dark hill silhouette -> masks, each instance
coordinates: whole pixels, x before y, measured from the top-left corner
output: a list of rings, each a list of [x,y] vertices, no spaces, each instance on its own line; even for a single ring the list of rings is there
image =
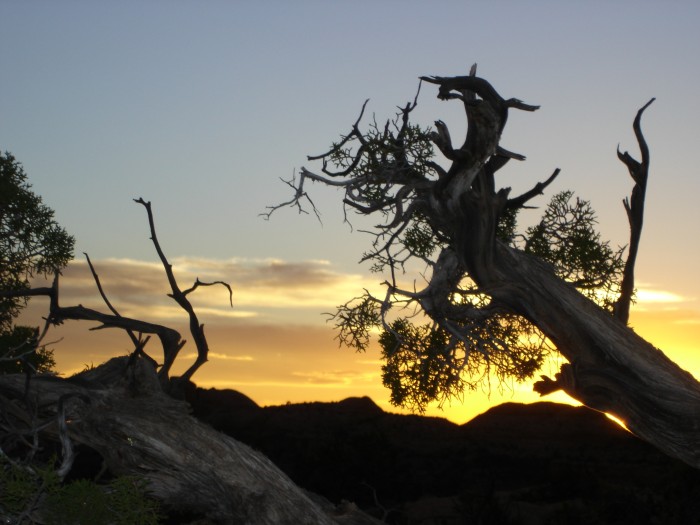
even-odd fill
[[[195,415],[220,430],[264,452],[299,485],[336,503],[344,499],[357,503],[364,510],[391,523],[428,524],[478,523],[485,524],[651,523],[700,524],[700,472],[667,457],[605,417],[586,408],[550,403],[526,405],[509,403],[495,407],[462,426],[440,418],[386,413],[367,397],[349,399],[332,403],[308,403],[261,407],[239,392],[202,389],[190,386],[187,396]]]

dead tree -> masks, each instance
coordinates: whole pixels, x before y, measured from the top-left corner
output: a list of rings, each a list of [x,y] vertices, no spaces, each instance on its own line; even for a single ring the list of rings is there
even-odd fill
[[[208,346],[203,328],[187,296],[199,287],[217,284],[225,286],[232,298],[231,286],[224,282],[207,283],[197,279],[192,287],[182,291],[157,239],[150,202],[138,199],[147,211],[152,240],[168,278],[172,297],[188,314],[190,330],[198,351],[196,359],[181,378],[171,378],[169,373],[179,351],[186,343],[175,329],[157,324],[121,316],[106,296],[92,262],[88,261],[99,291],[111,314],[81,306],[60,306],[57,275],[52,286],[18,291],[3,290],[1,296],[49,296],[50,302],[44,333],[53,325],[73,320],[85,320],[99,323],[98,329],[117,328],[125,330],[134,343],[134,351],[128,356],[115,358],[97,367],[65,379],[50,375],[0,375],[0,456],[14,449],[30,449],[26,455],[32,456],[47,437],[61,442],[63,452],[58,473],[62,479],[70,470],[74,459],[73,443],[87,445],[102,455],[106,467],[115,475],[136,475],[145,480],[148,492],[162,502],[166,511],[207,518],[208,523],[233,524],[378,524],[351,504],[338,509],[303,491],[262,454],[200,422],[190,415],[188,405],[179,398],[179,388],[207,360]],[[145,345],[153,335],[160,339],[164,361],[160,364],[145,352]]]
[[[560,388],[589,407],[619,417],[633,433],[691,465],[700,468],[700,384],[626,325],[634,284],[634,267],[641,232],[649,153],[640,128],[641,115],[651,102],[639,110],[633,126],[642,154],[641,162],[619,152],[635,183],[631,199],[624,201],[632,233],[623,281],[613,313],[604,310],[555,273],[553,266],[505,239],[501,229],[509,214],[526,206],[558,176],[559,170],[524,194],[511,197],[509,187],[497,188],[495,174],[511,160],[524,160],[524,156],[508,151],[499,144],[510,110],[534,111],[539,108],[513,98],[505,99],[485,80],[476,76],[475,66],[468,77],[421,77],[421,81],[438,86],[438,99],[461,101],[468,125],[463,144],[455,146],[445,123],[437,121],[433,132],[408,122],[419,95],[383,126],[371,121],[368,132],[359,129],[365,106],[350,132],[325,153],[308,159],[322,162],[321,173],[302,168],[299,179],[287,182],[296,189],[292,201],[270,208],[268,215],[284,205],[313,205],[304,184],[311,181],[343,189],[345,207],[362,215],[380,216],[383,220],[373,231],[372,249],[363,256],[388,275],[385,298],[367,294],[339,308],[335,316],[341,341],[363,350],[371,327],[379,328],[396,347],[387,351],[388,359],[412,344],[419,346],[432,336],[438,339],[429,352],[415,350],[411,371],[427,376],[447,392],[458,392],[459,378],[477,355],[482,366],[493,369],[503,360],[505,373],[527,378],[538,359],[526,359],[517,351],[518,339],[505,331],[516,322],[535,326],[567,361],[555,379],[543,377],[535,389],[544,395]],[[397,310],[409,308],[412,315],[430,319],[429,330],[412,339],[414,333],[390,320]],[[427,266],[422,287],[419,279],[407,286],[401,272],[408,260],[423,260]],[[435,162],[434,152],[440,151],[445,162]]]

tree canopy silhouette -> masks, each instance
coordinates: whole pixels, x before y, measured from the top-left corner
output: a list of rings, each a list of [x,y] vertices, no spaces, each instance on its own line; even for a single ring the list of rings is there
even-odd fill
[[[54,212],[42,202],[42,198],[33,192],[23,168],[11,153],[0,153],[0,290],[30,290],[30,280],[36,276],[48,276],[61,271],[73,257],[74,238],[54,220]],[[8,373],[25,370],[48,371],[55,364],[51,350],[39,346],[39,332],[31,327],[14,326],[13,322],[27,302],[27,297],[15,295],[11,297],[0,297],[0,371]]]
[[[391,388],[393,402],[421,409],[429,402],[453,396],[491,376],[525,379],[534,376],[549,349],[555,349],[568,361],[554,380],[544,376],[535,386],[542,395],[560,389],[592,408],[613,414],[638,435],[691,464],[700,467],[700,384],[627,326],[634,289],[634,268],[642,227],[649,152],[640,124],[642,115],[654,98],[639,110],[633,125],[642,156],[641,161],[618,151],[634,182],[631,198],[623,201],[632,233],[626,259],[622,249],[609,246],[594,229],[596,219],[590,204],[566,192],[554,196],[538,224],[518,234],[516,216],[560,174],[558,169],[522,195],[512,196],[510,187],[497,187],[496,173],[512,160],[522,161],[526,158],[499,145],[510,110],[534,111],[539,108],[514,98],[504,99],[487,80],[476,76],[475,65],[467,77],[421,77],[421,82],[437,85],[440,100],[460,102],[468,124],[462,144],[455,146],[446,123],[436,120],[432,130],[410,122],[419,94],[383,126],[372,120],[364,131],[360,126],[367,102],[351,130],[322,154],[308,158],[321,163],[320,172],[301,168],[299,178],[286,182],[296,190],[291,201],[269,208],[268,216],[283,205],[317,211],[304,185],[317,182],[342,189],[344,210],[380,219],[372,231],[372,247],[361,259],[386,276],[384,296],[377,297],[368,292],[340,306],[333,316],[341,343],[363,351],[373,330],[381,331],[384,383]],[[404,275],[410,261],[419,261],[427,269],[412,281]]]

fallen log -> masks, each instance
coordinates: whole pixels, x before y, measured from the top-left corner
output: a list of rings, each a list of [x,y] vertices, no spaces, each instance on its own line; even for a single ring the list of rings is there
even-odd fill
[[[213,524],[348,524],[359,525],[380,523],[351,505],[335,508],[297,486],[264,455],[202,423],[190,415],[188,404],[164,394],[156,372],[146,358],[115,358],[96,368],[65,379],[54,376],[33,376],[28,383],[22,374],[0,376],[0,400],[5,421],[11,421],[15,431],[27,433],[29,425],[54,420],[41,431],[45,435],[86,445],[97,451],[104,459],[106,467],[115,475],[136,475],[145,479],[148,493],[161,502],[165,511],[200,516]],[[19,407],[36,410],[35,416],[22,417]],[[72,460],[64,447],[64,466]]]

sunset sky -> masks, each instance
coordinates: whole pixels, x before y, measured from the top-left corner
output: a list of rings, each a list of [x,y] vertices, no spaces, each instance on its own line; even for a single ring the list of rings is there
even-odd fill
[[[388,392],[382,388],[377,348],[361,355],[339,347],[323,313],[384,280],[357,263],[370,238],[343,225],[340,193],[319,187],[310,187],[324,222],[286,208],[265,221],[259,213],[291,196],[283,182],[307,162],[306,156],[324,152],[355,120],[366,98],[369,112],[382,122],[415,96],[419,75],[462,75],[474,64],[502,95],[542,106],[536,113],[512,112],[501,145],[528,156],[527,162],[508,165],[498,182],[516,191],[528,189],[558,167],[563,172],[538,204],[545,205],[552,194],[568,188],[594,204],[603,236],[616,245],[627,244],[627,221],[621,201],[631,190],[632,180],[616,157],[616,146],[640,157],[631,127],[636,111],[652,97],[657,98],[641,122],[651,149],[651,168],[641,252],[637,268],[638,298],[630,321],[634,328],[685,368],[700,378],[700,259],[699,224],[700,169],[695,158],[700,130],[700,32],[700,4],[692,1],[487,2],[449,1],[156,2],[0,1],[0,150],[12,152],[23,165],[35,190],[56,213],[57,220],[76,238],[76,258],[62,279],[62,302],[103,308],[81,253],[88,252],[114,305],[125,315],[184,328],[185,317],[167,297],[167,283],[149,237],[145,211],[133,198],[152,200],[158,235],[184,289],[198,278],[229,281],[234,290],[233,309],[223,288],[204,289],[193,298],[211,343],[210,361],[193,378],[199,385],[238,389],[262,405],[368,395],[388,410]],[[50,334],[60,371],[66,374],[130,350],[128,337],[114,330],[88,331],[88,324],[70,323]],[[472,394],[434,413],[461,423],[500,401],[535,401],[530,385],[494,385],[490,391]],[[435,87],[424,85],[413,118],[424,126],[442,118],[457,138],[465,129],[460,105],[437,101]],[[37,325],[47,306],[37,299],[22,320]],[[182,349],[182,366],[191,362],[194,346]],[[525,212],[522,224],[537,220],[538,210]],[[543,372],[555,373],[554,361]]]

